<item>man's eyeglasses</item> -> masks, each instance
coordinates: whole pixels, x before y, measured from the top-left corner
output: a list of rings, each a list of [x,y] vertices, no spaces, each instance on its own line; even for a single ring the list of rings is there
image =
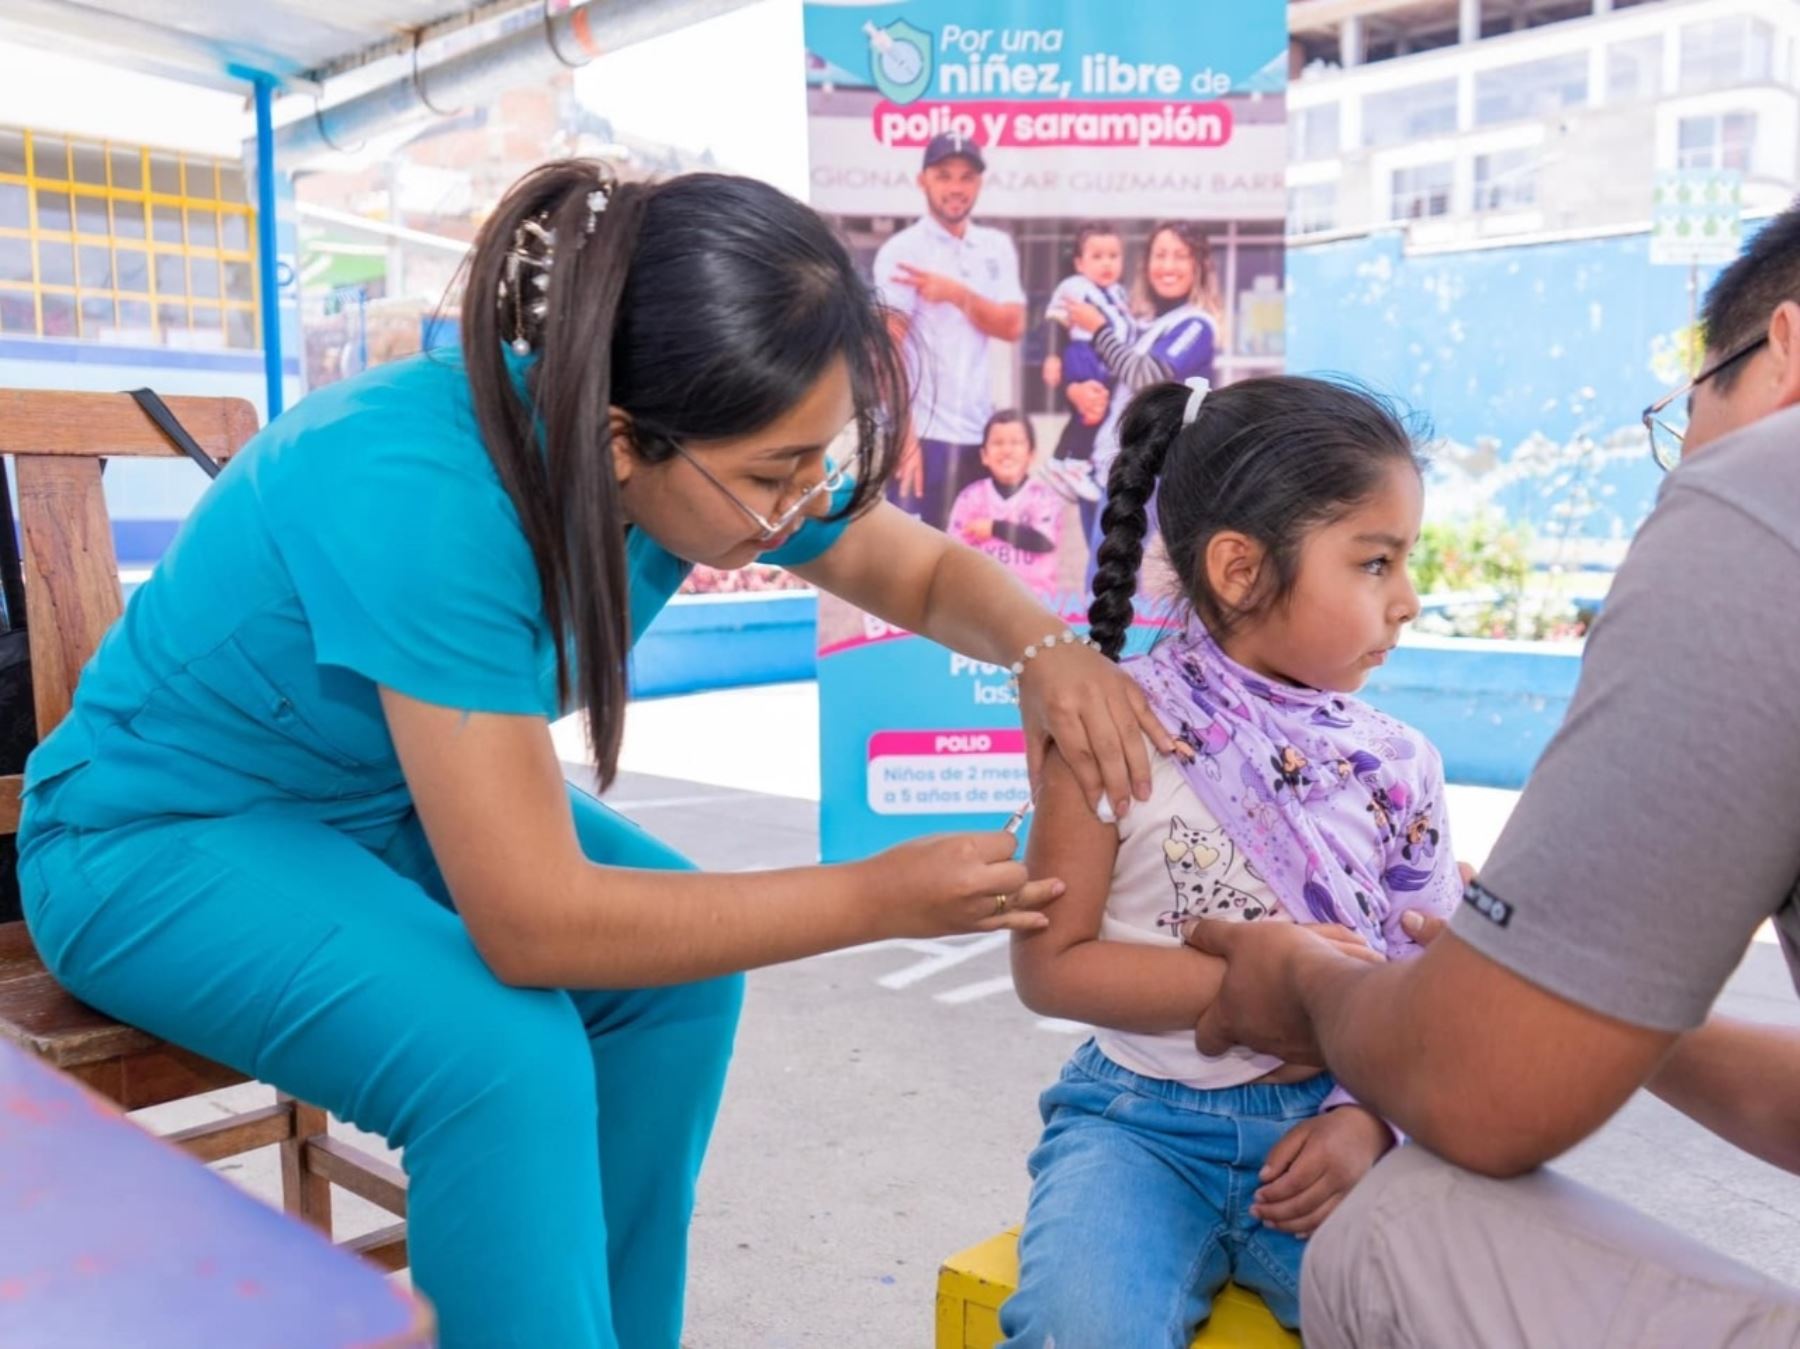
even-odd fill
[[[833,495],[848,481],[848,473],[827,459],[825,475],[785,504],[778,497],[777,512],[772,520],[745,502],[696,457],[678,445],[673,445],[674,450],[745,514],[759,529],[763,540],[773,539],[787,529],[822,494]]]
[[[1665,471],[1673,470],[1681,460],[1687,421],[1687,402],[1696,388],[1757,351],[1769,342],[1767,333],[1724,357],[1695,376],[1689,383],[1647,407],[1642,414],[1642,420],[1650,439],[1653,460]]]

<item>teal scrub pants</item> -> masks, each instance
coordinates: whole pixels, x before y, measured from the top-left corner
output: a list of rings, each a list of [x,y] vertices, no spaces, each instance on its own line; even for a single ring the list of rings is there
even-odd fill
[[[103,832],[39,826],[20,865],[30,929],[49,968],[77,997],[120,1019],[320,1106],[403,1149],[410,1184],[409,1243],[414,1282],[436,1305],[444,1349],[511,1345],[539,1349],[677,1349],[681,1324],[687,1239],[695,1182],[718,1106],[742,998],[742,976],[625,992],[510,988],[490,973],[453,908],[415,815],[371,835],[352,835],[286,812],[215,818],[163,818]],[[591,860],[633,868],[688,869],[685,859],[590,797],[571,793],[579,838]]]

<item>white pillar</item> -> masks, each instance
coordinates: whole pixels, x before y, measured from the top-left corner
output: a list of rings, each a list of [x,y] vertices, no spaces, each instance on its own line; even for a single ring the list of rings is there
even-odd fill
[[[1366,36],[1363,16],[1354,13],[1345,19],[1340,30],[1340,64],[1345,70],[1363,65],[1366,58]]]
[[[1340,112],[1340,150],[1345,153],[1353,152],[1362,147],[1363,137],[1362,110],[1362,97],[1355,94],[1348,94],[1342,101]]]
[[[1482,9],[1482,0],[1459,0],[1459,42],[1465,44],[1478,41],[1481,35]]]

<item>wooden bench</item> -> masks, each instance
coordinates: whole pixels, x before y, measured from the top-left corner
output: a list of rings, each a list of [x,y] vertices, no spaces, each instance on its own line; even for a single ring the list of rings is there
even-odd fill
[[[1015,1227],[947,1259],[939,1269],[934,1349],[992,1349],[1000,1343],[999,1307],[1016,1290],[1018,1275],[1016,1244],[1018,1231]],[[1282,1328],[1258,1297],[1237,1285],[1228,1285],[1215,1297],[1212,1315],[1193,1340],[1189,1349],[1300,1349],[1301,1337]]]
[[[180,457],[128,395],[0,389],[0,452],[15,463],[36,720],[40,737],[49,733],[69,711],[77,676],[124,607],[101,478],[102,459],[113,457]],[[46,971],[22,922],[0,924],[0,1035],[79,1080],[126,1111],[173,1102],[245,1081],[244,1075],[112,1019],[72,998]],[[331,1186],[338,1185],[403,1220],[345,1244],[387,1270],[405,1268],[406,1177],[399,1169],[327,1134],[327,1112],[278,1093],[276,1103],[167,1135],[169,1140],[207,1163],[274,1144],[280,1148],[284,1208],[331,1235]],[[167,400],[176,417],[210,456],[222,460],[237,452],[257,429],[255,410],[241,399],[178,397]],[[21,778],[0,776],[0,835],[17,833]]]

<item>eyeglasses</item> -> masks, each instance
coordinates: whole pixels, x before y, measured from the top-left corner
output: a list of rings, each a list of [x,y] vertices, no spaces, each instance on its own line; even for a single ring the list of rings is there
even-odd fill
[[[1671,471],[1680,463],[1687,426],[1686,407],[1682,400],[1690,398],[1694,390],[1723,371],[1753,354],[1769,342],[1769,337],[1766,333],[1721,359],[1694,377],[1689,383],[1647,407],[1641,416],[1650,441],[1653,460],[1665,471]]]
[[[849,479],[848,473],[827,459],[825,476],[801,493],[770,519],[745,502],[697,458],[679,445],[673,445],[675,452],[693,467],[747,516],[761,530],[761,538],[766,541],[780,535],[822,494],[835,495]]]

